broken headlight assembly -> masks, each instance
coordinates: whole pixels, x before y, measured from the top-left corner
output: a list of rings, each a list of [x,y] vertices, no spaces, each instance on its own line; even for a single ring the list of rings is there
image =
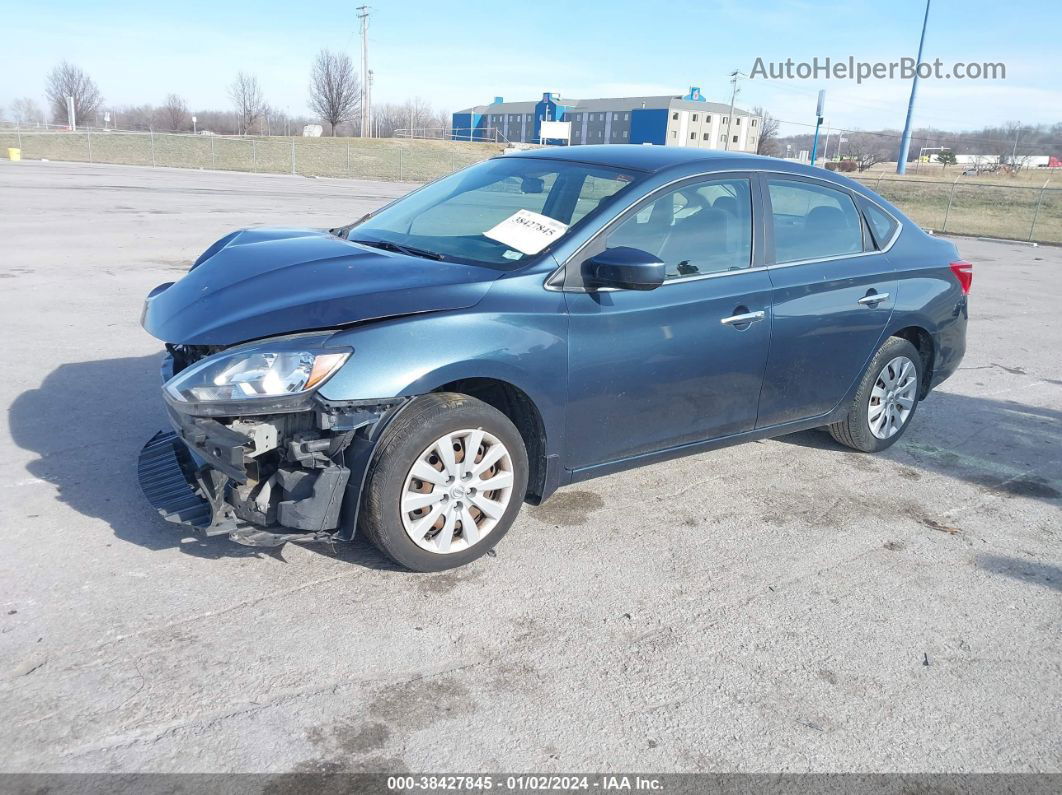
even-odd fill
[[[318,349],[280,344],[226,351],[206,358],[182,371],[166,383],[163,390],[169,404],[178,411],[203,416],[230,416],[303,410],[313,391],[339,370],[353,352],[349,349]]]

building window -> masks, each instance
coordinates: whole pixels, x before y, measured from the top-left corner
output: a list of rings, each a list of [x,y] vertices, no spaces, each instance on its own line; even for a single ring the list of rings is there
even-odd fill
[[[734,135],[732,141],[734,143],[738,143],[738,135]]]
[[[710,123],[712,119],[711,115],[706,115],[705,120],[706,122]]]
[[[622,134],[623,139],[628,139],[629,137],[629,131],[625,130],[624,130]]]
[[[678,120],[679,116],[680,115],[676,112],[675,111],[672,115],[672,120]]]
[[[704,133],[703,134],[703,140],[707,141],[708,139],[709,141],[710,134],[706,132]]]
[[[677,131],[673,131],[671,132],[672,138],[677,138]]]
[[[757,123],[757,121],[756,119],[752,119],[750,123],[752,127],[756,127]]]
[[[630,113],[628,112],[629,113],[624,113],[623,116],[624,120],[626,121],[630,119]]]
[[[740,118],[735,118],[735,124],[738,126],[740,126],[741,120]]]
[[[726,136],[725,134],[721,134],[720,137],[720,142],[726,143]]]
[[[698,116],[695,112],[693,115],[692,113],[692,121],[697,121]]]
[[[696,134],[695,132],[691,132],[690,135],[690,140],[695,140],[696,136]]]
[[[722,120],[722,124],[726,125],[728,122],[728,117],[723,117]]]

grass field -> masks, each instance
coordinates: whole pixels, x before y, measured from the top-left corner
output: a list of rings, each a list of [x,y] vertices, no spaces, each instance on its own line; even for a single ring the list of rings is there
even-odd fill
[[[270,137],[245,138],[141,133],[30,133],[5,130],[0,131],[0,152],[21,145],[23,158],[275,173],[294,173],[307,176],[352,177],[390,181],[426,182],[500,153],[501,144],[393,139]],[[1056,185],[1040,192],[1050,174],[1041,169],[1030,169],[1011,176],[1000,174],[962,177],[960,168],[923,163],[903,177],[894,174],[895,164],[880,164],[875,169],[854,176],[899,207],[920,225],[937,231],[1062,244],[1062,174]]]
[[[424,181],[431,180],[497,154],[502,148],[500,144],[392,139],[273,137],[240,138],[167,134],[123,133],[17,133],[12,130],[0,131],[0,151],[21,145],[22,158],[277,173],[293,173],[309,176],[351,177],[396,181]]]

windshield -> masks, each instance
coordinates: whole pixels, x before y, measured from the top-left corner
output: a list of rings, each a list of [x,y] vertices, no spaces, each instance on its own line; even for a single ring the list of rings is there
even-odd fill
[[[346,237],[352,241],[432,259],[455,260],[509,269],[517,266],[543,250],[634,182],[641,173],[588,164],[532,158],[503,157],[482,162],[431,184],[393,204],[350,229]]]

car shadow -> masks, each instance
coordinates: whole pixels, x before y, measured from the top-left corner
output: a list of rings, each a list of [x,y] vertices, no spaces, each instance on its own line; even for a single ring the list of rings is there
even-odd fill
[[[1010,497],[1024,497],[1055,503],[1062,497],[1062,411],[1033,406],[1015,401],[973,397],[936,390],[918,409],[911,426],[901,440],[880,455],[905,466],[946,475]],[[776,439],[781,442],[819,450],[853,453],[850,449],[837,442],[824,430],[818,429],[789,434]]]
[[[27,464],[28,473],[57,487],[58,499],[83,515],[107,522],[117,538],[152,550],[177,548],[187,554],[204,558],[272,556],[283,561],[285,547],[266,549],[246,547],[230,541],[226,536],[204,537],[192,535],[191,530],[163,520],[142,497],[137,480],[137,460],[141,447],[159,428],[168,428],[159,393],[159,355],[63,364],[47,376],[40,387],[20,394],[9,408],[9,428],[16,445],[39,456]],[[357,539],[352,543],[306,545],[307,549],[372,569],[401,570],[368,543]]]
[[[159,517],[140,494],[136,471],[138,452],[157,429],[167,427],[159,391],[159,355],[63,364],[47,376],[40,387],[20,394],[9,410],[9,428],[16,445],[39,456],[26,465],[30,475],[57,486],[59,499],[83,515],[107,522],[119,539],[153,550],[177,548],[188,554],[204,558],[273,556],[283,560],[283,551],[241,547],[224,537],[200,538]],[[1020,403],[936,392],[919,409],[909,433],[883,455],[907,467],[944,474],[1010,496],[1056,502],[1062,498],[1062,412]],[[353,543],[307,545],[307,549],[373,569],[402,570],[365,541],[356,539]],[[778,438],[782,443],[852,453],[821,431],[806,431]]]
[[[978,568],[983,570],[1013,578],[1025,583],[1040,585],[1055,591],[1062,591],[1062,568],[1055,566],[1007,556],[986,554],[977,555],[976,563]]]

